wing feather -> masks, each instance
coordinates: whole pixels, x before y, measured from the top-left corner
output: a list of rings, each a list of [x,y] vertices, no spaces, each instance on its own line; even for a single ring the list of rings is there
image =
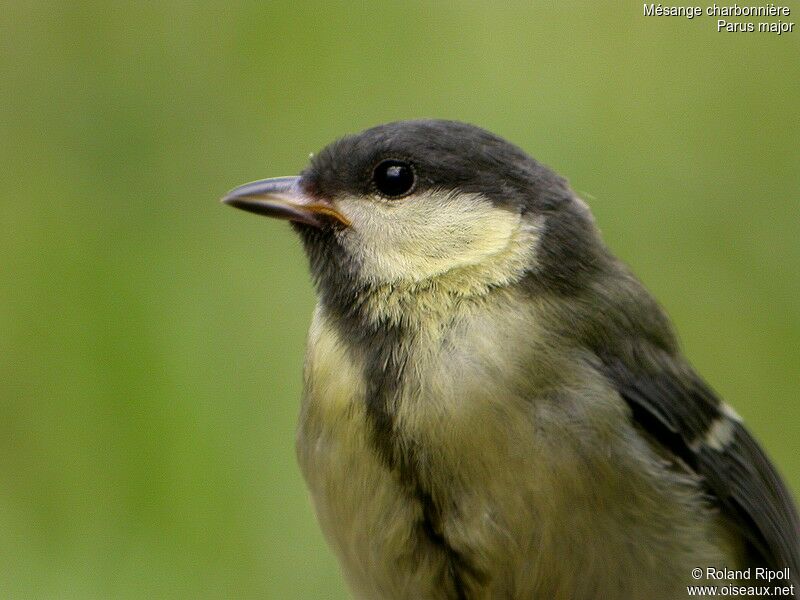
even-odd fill
[[[738,527],[761,563],[771,569],[789,568],[790,578],[786,583],[793,583],[800,590],[800,518],[790,493],[763,450],[735,416],[690,368],[666,352],[655,361],[659,368],[633,368],[621,360],[613,357],[603,357],[605,373],[631,408],[633,419],[660,444],[694,470],[701,478],[711,496]],[[708,444],[711,429],[722,424],[727,434],[725,438]]]

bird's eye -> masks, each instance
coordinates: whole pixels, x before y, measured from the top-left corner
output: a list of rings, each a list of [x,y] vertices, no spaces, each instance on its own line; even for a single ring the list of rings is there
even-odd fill
[[[378,192],[384,196],[390,198],[398,198],[409,194],[414,188],[416,181],[416,177],[414,169],[412,165],[405,161],[394,159],[388,159],[379,163],[375,168],[373,172],[373,183]]]

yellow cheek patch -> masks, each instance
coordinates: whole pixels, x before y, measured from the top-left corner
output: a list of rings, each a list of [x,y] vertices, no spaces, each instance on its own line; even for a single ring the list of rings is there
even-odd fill
[[[353,225],[338,238],[352,256],[358,272],[373,291],[365,301],[365,308],[376,320],[387,319],[392,323],[412,318],[414,314],[438,312],[465,298],[483,295],[493,288],[514,283],[536,265],[538,243],[544,227],[544,218],[532,219],[495,205],[480,195],[438,194],[413,195],[391,203],[369,198],[343,198],[336,203]]]
[[[524,222],[518,213],[496,206],[482,195],[434,193],[415,195],[392,203],[370,198],[346,198],[338,200],[337,205],[352,223],[351,229],[339,239],[357,260],[363,277],[374,283],[398,283],[419,282],[460,268],[493,264],[501,270],[507,266],[505,258],[515,258],[514,271],[520,263],[533,261],[541,224]]]

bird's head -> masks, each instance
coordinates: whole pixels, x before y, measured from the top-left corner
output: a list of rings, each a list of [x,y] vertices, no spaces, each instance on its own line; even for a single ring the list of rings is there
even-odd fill
[[[483,294],[492,289],[512,285],[531,276],[542,285],[569,289],[595,260],[597,241],[590,213],[564,180],[510,143],[482,129],[453,121],[422,120],[390,123],[339,139],[320,151],[299,176],[263,180],[240,186],[223,198],[223,202],[248,211],[292,221],[303,240],[311,261],[312,274],[324,298],[341,303],[356,303],[374,291],[412,296],[435,289],[451,298]]]

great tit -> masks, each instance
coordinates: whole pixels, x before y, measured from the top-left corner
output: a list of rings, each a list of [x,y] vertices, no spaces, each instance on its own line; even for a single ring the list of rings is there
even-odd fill
[[[231,190],[222,202],[244,210],[291,221],[306,250],[319,299],[309,332],[296,451],[320,524],[354,596],[365,599],[672,599],[734,592],[780,586],[799,598],[800,518],[787,487],[733,409],[721,401],[681,354],[668,317],[628,268],[604,245],[589,209],[562,178],[510,143],[477,127],[453,121],[419,120],[385,124],[335,141],[313,157],[301,175],[256,181]],[[693,585],[715,586],[716,592],[689,589]]]

